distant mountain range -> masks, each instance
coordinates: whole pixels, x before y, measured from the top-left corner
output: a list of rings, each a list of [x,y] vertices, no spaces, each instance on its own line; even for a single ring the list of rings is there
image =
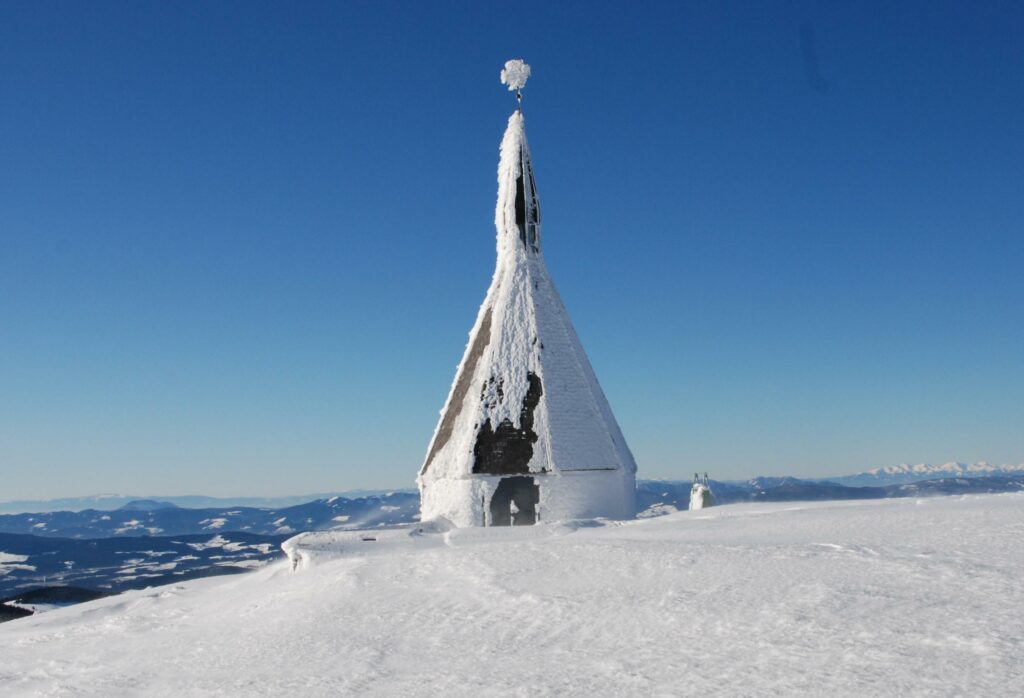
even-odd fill
[[[710,481],[716,505],[740,502],[758,502],[870,499],[967,494],[1016,492],[1024,490],[1024,471],[1012,475],[942,478],[905,483],[873,486],[850,486],[831,481],[805,480],[790,477],[778,478],[755,478],[746,482],[726,481]],[[687,509],[692,483],[688,481],[639,481],[637,487],[637,508],[641,516],[651,516]]]
[[[32,513],[58,511],[78,511],[89,509],[100,511],[115,510],[133,502],[158,500],[164,503],[186,508],[247,507],[260,508],[281,508],[309,502],[313,500],[334,497],[356,498],[385,494],[392,491],[410,492],[415,490],[346,490],[348,491],[272,497],[217,497],[196,495],[178,496],[151,496],[108,494],[41,500],[15,500],[0,502],[0,514]]]
[[[825,478],[825,480],[848,486],[869,486],[899,484],[939,478],[967,478],[1011,476],[1024,475],[1024,463],[995,466],[985,462],[969,464],[957,462],[950,462],[941,465],[921,464],[912,465],[906,464],[876,468],[858,474],[840,477]]]
[[[157,508],[177,507],[195,509],[238,508],[280,509],[335,497],[345,499],[364,498],[389,494],[416,494],[416,489],[391,490],[354,490],[273,497],[216,497],[196,495],[184,496],[150,496],[107,494],[44,500],[22,500],[0,501],[0,515],[7,514],[94,510],[105,512],[128,508],[143,509],[157,502]],[[876,468],[852,475],[807,479],[803,481],[839,484],[852,487],[893,485],[931,479],[950,478],[1004,477],[1024,475],[1024,463],[995,466],[983,461],[970,464],[951,462],[939,465],[923,464],[910,465],[906,464]],[[759,477],[749,481],[759,483],[763,487],[794,479],[785,477]],[[745,484],[738,481],[721,481],[720,484]]]
[[[198,577],[244,571],[282,556],[280,542],[301,531],[366,528],[412,522],[419,517],[419,499],[417,493],[397,492],[371,497],[345,498],[335,496],[289,507],[265,509],[251,507],[191,509],[156,500],[132,500],[113,512],[92,509],[76,512],[52,512],[0,515],[0,597],[8,615],[21,613],[10,608],[29,591],[55,584],[111,593]]]
[[[303,531],[336,528],[349,529],[370,527],[411,521],[419,512],[419,496],[413,492],[393,492],[384,495],[352,498],[334,496],[280,508],[229,507],[207,508],[186,508],[169,501],[149,500],[132,500],[113,510],[57,511],[0,515],[0,532],[75,539],[204,534],[232,531],[263,535],[288,535]]]

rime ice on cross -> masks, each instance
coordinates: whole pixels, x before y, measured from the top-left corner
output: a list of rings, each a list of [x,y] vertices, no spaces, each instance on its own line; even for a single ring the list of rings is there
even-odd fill
[[[502,83],[508,86],[509,91],[515,91],[518,105],[521,112],[522,90],[531,74],[531,67],[521,59],[514,59],[506,62],[505,66],[501,72],[500,77]]]

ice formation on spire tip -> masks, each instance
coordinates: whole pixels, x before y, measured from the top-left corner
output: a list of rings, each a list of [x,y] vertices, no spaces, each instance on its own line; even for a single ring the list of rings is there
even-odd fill
[[[531,67],[521,59],[514,59],[506,62],[504,68],[501,72],[500,77],[502,84],[508,85],[508,91],[515,91],[523,88],[531,74]]]
[[[457,526],[521,525],[584,518],[632,518],[635,505],[635,463],[545,265],[540,243],[540,205],[522,111],[513,112],[501,143],[495,221],[497,232],[497,265],[417,479],[421,491],[421,520],[444,519]],[[520,61],[509,61],[501,79],[513,89],[521,88],[530,69]]]

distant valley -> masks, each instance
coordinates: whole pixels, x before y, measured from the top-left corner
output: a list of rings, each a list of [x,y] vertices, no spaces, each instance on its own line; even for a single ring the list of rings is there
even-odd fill
[[[88,510],[0,515],[0,603],[8,602],[40,587],[65,586],[111,593],[217,574],[231,574],[255,568],[281,557],[280,542],[303,530],[354,529],[407,523],[418,518],[419,498],[415,492],[396,492],[378,496],[352,498],[331,497],[289,507],[270,509],[246,507],[207,509],[190,509],[157,500],[135,500],[114,511]]]
[[[204,508],[189,508],[178,506],[163,499],[132,501],[115,510],[57,511],[0,515],[0,533],[17,533],[51,537],[88,538],[206,534],[233,531],[264,535],[288,535],[303,531],[331,528],[363,528],[410,521],[420,508],[417,492],[403,491],[376,496],[350,498],[335,496],[280,508],[232,507]]]

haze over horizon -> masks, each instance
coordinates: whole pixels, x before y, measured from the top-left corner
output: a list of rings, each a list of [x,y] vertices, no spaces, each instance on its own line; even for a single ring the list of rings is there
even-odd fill
[[[412,487],[494,264],[493,210],[499,138],[515,101],[497,80],[505,59],[523,57],[534,67],[523,104],[543,210],[544,256],[644,478],[685,478],[698,468],[721,480],[772,474],[828,478],[901,463],[1024,463],[1024,274],[1024,53],[1024,9],[1019,4],[858,6],[835,2],[730,7],[708,2],[642,7],[596,3],[521,3],[530,31],[509,24],[503,5],[479,3],[140,4],[55,2],[0,5],[0,381],[0,499],[48,499],[109,492],[251,496]]]

